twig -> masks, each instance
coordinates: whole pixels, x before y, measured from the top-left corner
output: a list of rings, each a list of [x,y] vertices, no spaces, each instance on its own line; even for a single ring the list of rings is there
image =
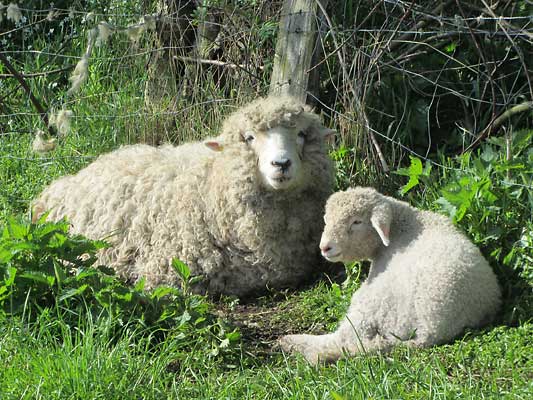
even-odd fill
[[[492,9],[486,2],[485,0],[481,0],[488,12],[492,17],[497,19],[500,26],[502,30],[511,44],[519,58],[523,67],[524,71],[529,87],[530,94],[533,99],[533,87],[527,66],[525,62],[524,57],[521,50],[510,36],[504,26],[504,24],[500,17],[498,17]]]
[[[364,112],[356,91],[351,81],[348,78],[347,83],[356,103],[356,107],[360,113],[364,120],[363,125],[366,129],[371,141],[374,146],[382,167],[385,173],[388,173],[390,170],[378,142],[373,133],[372,130],[368,129],[369,123]],[[321,2],[317,0],[317,4],[324,16],[330,28],[331,35],[336,49],[341,49],[337,40],[331,19],[329,17],[324,7]],[[344,61],[344,57],[341,50],[336,52],[339,59],[339,62],[345,77],[348,77],[349,75],[346,69],[346,65]]]
[[[476,48],[481,59],[487,68],[487,75],[491,91],[492,99],[492,119],[494,119],[496,114],[496,97],[495,86],[493,76],[497,68],[493,65],[492,71],[488,71],[489,65],[479,44],[470,26],[466,20],[466,16],[463,11],[461,6],[459,0],[455,0],[458,8],[469,31],[473,42]]]
[[[481,132],[471,145],[466,148],[463,153],[477,146],[484,139],[492,134],[507,120],[514,115],[528,110],[533,110],[533,101],[528,101],[514,106],[507,110],[501,114],[496,118],[490,122],[486,128]]]
[[[27,74],[19,73],[19,77],[20,76],[25,79],[38,77],[67,71],[75,67],[75,63],[66,67],[58,69],[43,72],[35,73],[29,73]],[[14,77],[17,77],[13,74],[0,74],[0,79],[6,79]]]
[[[410,33],[403,34],[392,42],[389,47],[389,51],[393,50],[414,35]],[[427,16],[418,22],[413,30],[415,31],[423,28],[431,20],[431,16]],[[436,14],[447,8],[449,6],[455,1],[450,0],[441,4],[435,8],[434,13]]]
[[[358,33],[361,26],[372,16],[375,11],[381,4],[377,2],[367,15],[348,37],[337,47],[327,55],[319,62],[306,71],[308,73],[320,66],[323,63],[327,61],[330,57],[334,55],[344,47],[348,43],[353,40],[354,36]]]
[[[40,116],[48,130],[51,135],[55,137],[56,133],[53,127],[49,126],[49,122],[48,117],[46,111],[42,106],[38,100],[33,94],[31,90],[28,85],[24,79],[12,65],[4,54],[0,51],[0,60],[17,80],[29,96],[30,100],[34,106],[40,114]]]
[[[174,58],[181,61],[188,62],[206,64],[219,66],[226,67],[233,69],[243,69],[250,68],[250,65],[236,64],[234,63],[217,60],[203,59],[184,56],[174,56]],[[262,66],[257,66],[258,70],[262,70],[265,68]]]

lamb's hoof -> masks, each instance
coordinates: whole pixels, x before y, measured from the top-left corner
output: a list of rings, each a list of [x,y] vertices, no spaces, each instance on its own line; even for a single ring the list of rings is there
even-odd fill
[[[319,356],[317,352],[312,349],[312,344],[308,343],[307,335],[286,335],[279,340],[279,344],[283,351],[287,353],[298,353],[302,354],[309,363],[316,366],[319,362]]]

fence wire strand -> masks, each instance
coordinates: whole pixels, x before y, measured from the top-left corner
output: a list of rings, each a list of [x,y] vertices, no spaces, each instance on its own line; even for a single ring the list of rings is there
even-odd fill
[[[429,121],[431,109],[437,114],[445,101],[452,98],[465,109],[462,123],[454,121],[454,126],[474,137],[482,135],[501,111],[516,103],[518,98],[533,97],[520,76],[530,74],[530,53],[522,54],[517,42],[533,44],[533,16],[494,15],[479,9],[466,16],[430,13],[424,5],[398,0],[385,0],[373,7],[366,19],[381,11],[385,16],[380,27],[356,25],[354,21],[344,25],[317,20],[324,55],[313,68],[320,67],[326,76],[323,80],[329,91],[337,93],[325,100],[309,90],[308,95],[340,129],[343,139],[350,136],[349,130],[358,127],[375,135],[383,143],[426,161],[441,169],[462,171],[432,160],[429,156],[433,138]],[[101,21],[111,21],[124,29],[139,22],[144,14],[132,12],[118,12],[111,7],[105,12],[60,8],[38,8],[20,7],[23,19],[0,33],[0,51],[12,59],[22,60],[26,57],[48,58],[51,70],[20,71],[26,79],[42,82],[49,76],[65,80],[75,64],[56,69],[52,66],[60,60],[79,62],[83,56],[87,32]],[[219,29],[216,46],[228,52],[212,60],[219,81],[230,81],[232,85],[260,86],[262,74],[269,71],[269,58],[273,52],[271,35],[281,17],[299,17],[302,13],[283,14],[278,10],[251,30],[238,25],[243,21],[238,9],[212,9],[224,16],[224,22],[210,21],[211,26]],[[427,100],[426,118],[428,141],[427,148],[421,151],[408,144],[405,131],[412,112],[407,101],[396,106],[400,111],[381,109],[372,103],[372,95],[394,78],[394,73],[405,79],[402,83]],[[107,49],[93,51],[88,63],[95,68],[127,68],[139,62],[147,66],[155,59],[171,53],[189,54],[195,50],[193,45],[162,45],[160,38],[144,38],[132,44],[125,35],[114,39],[114,48],[122,48],[122,54],[113,54]],[[182,116],[190,112],[201,112],[207,107],[234,107],[237,102],[233,96],[205,99],[205,94],[194,93],[188,106],[181,104],[175,108],[150,110],[143,106],[116,113],[82,113],[71,116],[78,126],[97,120],[123,120],[134,126],[141,120]],[[32,135],[39,113],[17,109],[8,101],[12,94],[1,92],[0,97],[0,141],[20,135]],[[35,44],[23,41],[25,48],[8,44],[13,38],[33,32],[44,37],[55,32],[45,32],[43,26],[68,20],[79,28],[70,31],[61,24],[66,42],[78,43],[80,53],[70,54],[52,42],[40,41],[41,49],[29,48]],[[465,62],[453,47],[456,40],[508,43],[507,53],[482,60],[483,53]],[[58,98],[50,101],[50,107],[74,107],[82,102],[101,102],[120,95],[120,90],[89,94],[79,94],[74,98],[65,97],[60,90],[48,90],[46,98],[55,92]],[[55,154],[51,156],[32,156],[1,155],[1,159],[10,159],[43,165],[75,159],[89,162],[95,156],[82,154],[69,156]],[[415,62],[422,57],[439,57],[445,60],[442,67],[422,69]],[[153,13],[160,23],[192,23],[191,19],[172,12],[161,20],[161,14]],[[201,71],[201,58],[196,54],[180,61],[192,71]],[[247,51],[247,46],[262,40],[267,44],[256,58]],[[26,120],[27,131],[11,128],[15,121]],[[468,81],[450,81],[450,74],[468,75]],[[533,189],[532,185],[504,180],[503,184]],[[381,115],[384,124],[377,126],[367,114]],[[245,78],[238,72],[228,72],[230,65],[249,73]],[[8,74],[0,74],[0,88],[7,87],[2,81],[13,77]],[[353,145],[361,146],[367,138],[360,134]],[[391,48],[402,48],[402,53],[394,59]],[[423,19],[430,22],[420,29],[415,23]],[[365,110],[352,112],[358,101]],[[506,84],[509,79],[515,79],[510,89]],[[498,69],[506,69],[505,73],[495,76]],[[522,65],[511,63],[516,59],[522,59]],[[258,8],[255,12],[260,17],[264,11]],[[17,199],[26,203],[30,199]]]

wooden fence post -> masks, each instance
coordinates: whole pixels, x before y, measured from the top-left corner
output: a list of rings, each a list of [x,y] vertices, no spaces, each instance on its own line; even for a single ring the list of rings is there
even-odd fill
[[[317,50],[316,29],[317,0],[285,0],[282,9],[282,15],[279,26],[279,30],[274,61],[274,66],[271,79],[270,94],[288,94],[303,102],[307,101],[307,91],[309,80],[310,70],[314,52]]]

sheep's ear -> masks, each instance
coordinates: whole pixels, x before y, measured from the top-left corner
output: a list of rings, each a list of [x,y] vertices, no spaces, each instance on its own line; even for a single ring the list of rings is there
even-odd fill
[[[204,144],[206,146],[210,149],[216,152],[219,152],[223,150],[223,145],[220,141],[208,140],[209,141],[205,141]]]
[[[390,205],[384,202],[377,205],[373,208],[372,213],[370,220],[372,225],[377,232],[385,246],[389,246],[390,242],[390,226],[392,218],[392,211]]]

